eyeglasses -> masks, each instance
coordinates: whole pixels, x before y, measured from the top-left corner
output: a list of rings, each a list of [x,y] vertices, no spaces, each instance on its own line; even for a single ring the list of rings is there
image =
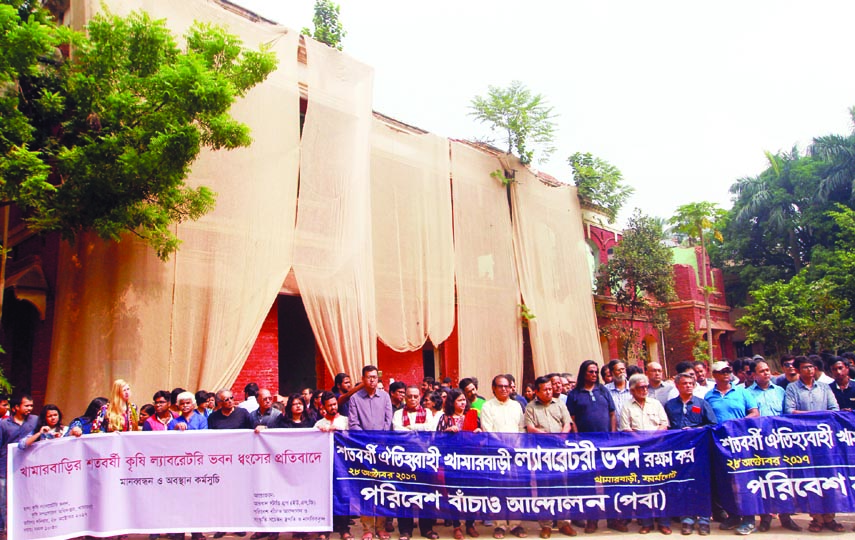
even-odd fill
[[[510,385],[504,385],[498,384],[494,386],[499,389],[509,389],[510,387]]]
[[[794,366],[794,362],[784,362],[783,365],[783,367],[792,367]]]
[[[716,373],[731,374],[734,372],[730,369],[725,369],[715,372]]]

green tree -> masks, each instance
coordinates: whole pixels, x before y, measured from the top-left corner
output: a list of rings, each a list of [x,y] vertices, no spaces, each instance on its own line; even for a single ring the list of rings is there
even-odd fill
[[[701,277],[705,309],[705,317],[708,340],[708,350],[709,358],[713,360],[713,342],[709,299],[712,289],[708,284],[707,275],[707,240],[711,236],[721,242],[722,236],[716,226],[717,221],[723,218],[725,211],[717,207],[715,203],[704,201],[680,206],[670,221],[675,231],[686,235],[691,246],[698,244],[701,248],[701,264],[699,270]]]
[[[301,33],[338,50],[342,50],[342,40],[347,35],[340,20],[340,6],[329,0],[316,0],[314,6],[314,12],[313,23],[315,28],[313,33],[309,28],[305,27],[302,29]]]
[[[522,164],[528,164],[533,161],[535,153],[534,147],[539,149],[539,159],[547,159],[554,151],[553,141],[556,127],[554,121],[553,108],[546,105],[546,99],[541,94],[534,94],[519,81],[513,81],[506,89],[489,85],[487,97],[477,96],[470,103],[471,115],[481,122],[488,124],[493,131],[501,135],[507,146],[507,153],[512,154],[515,150]]]
[[[836,351],[852,344],[852,333],[855,328],[852,318],[846,315],[849,310],[849,301],[839,296],[833,283],[825,278],[810,282],[806,278],[806,273],[802,272],[788,281],[780,281],[762,286],[750,293],[754,301],[746,307],[746,314],[738,320],[737,324],[746,330],[746,343],[760,342],[773,349],[778,356],[789,351],[829,350]]]
[[[755,290],[751,291],[752,302],[745,307],[745,315],[735,322],[746,331],[746,343],[763,343],[767,350],[772,349],[778,357],[793,349],[801,348],[801,340],[806,324],[804,312],[792,296],[789,284],[784,280],[764,285]]]
[[[273,52],[245,50],[239,39],[221,28],[197,23],[186,33],[184,49],[180,48],[163,21],[155,21],[142,12],[123,18],[107,14],[93,17],[84,36],[49,22],[43,11],[22,0],[4,0],[0,5],[0,89],[0,199],[5,204],[16,204],[24,210],[28,226],[35,231],[57,231],[70,240],[83,231],[93,231],[104,238],[118,240],[122,232],[131,232],[145,239],[165,259],[180,245],[169,225],[188,219],[197,219],[213,207],[215,194],[206,187],[190,188],[184,182],[202,146],[217,150],[250,145],[249,128],[228,115],[232,104],[276,68]],[[66,59],[59,51],[63,47],[73,47],[72,59]]]
[[[830,164],[823,177],[816,195],[822,200],[827,200],[837,195],[843,195],[845,199],[852,199],[855,195],[855,153],[855,107],[851,107],[849,111],[853,125],[853,129],[849,135],[828,135],[815,138],[810,151]]]
[[[616,334],[624,343],[623,358],[636,358],[642,346],[639,334],[633,323],[639,319],[653,321],[656,326],[661,328],[667,325],[667,316],[663,304],[674,299],[674,288],[672,264],[673,256],[671,250],[662,243],[663,231],[661,225],[654,219],[644,215],[637,208],[629,219],[628,224],[608,263],[601,267],[600,272],[604,279],[598,280],[601,294],[611,294],[619,310],[627,316],[629,325],[617,320],[605,330],[610,333]]]
[[[581,153],[577,152],[567,159],[572,169],[579,196],[604,210],[609,219],[609,223],[614,223],[620,210],[634,192],[634,188],[625,184],[620,170],[606,161],[593,156],[589,153]]]

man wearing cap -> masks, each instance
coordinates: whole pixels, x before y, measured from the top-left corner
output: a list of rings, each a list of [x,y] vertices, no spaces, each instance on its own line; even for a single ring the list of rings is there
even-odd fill
[[[719,423],[735,419],[760,416],[755,398],[744,388],[733,388],[731,381],[733,370],[726,361],[717,361],[712,365],[713,377],[716,386],[706,394],[705,399],[712,408]],[[725,530],[735,529],[737,534],[746,535],[753,533],[755,529],[755,515],[733,516],[720,524],[720,529]]]

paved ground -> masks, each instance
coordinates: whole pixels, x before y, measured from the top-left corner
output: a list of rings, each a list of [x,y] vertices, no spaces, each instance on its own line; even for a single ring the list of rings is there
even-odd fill
[[[837,514],[837,520],[847,528],[845,533],[833,533],[829,531],[814,534],[807,532],[807,525],[810,520],[809,516],[803,515],[794,516],[795,521],[806,529],[801,532],[793,532],[781,528],[780,523],[777,519],[773,521],[771,531],[763,533],[755,532],[751,537],[766,540],[806,538],[841,537],[854,538],[853,529],[855,525],[855,514]],[[638,524],[631,524],[629,533],[619,533],[605,528],[605,521],[601,520],[599,530],[594,534],[586,535],[579,529],[578,539],[608,536],[628,540],[655,540],[664,536],[656,530],[646,535],[638,534]],[[738,537],[733,531],[722,531],[718,529],[718,523],[712,523],[710,537]],[[534,522],[524,522],[530,540],[538,540],[539,526]],[[492,527],[487,527],[479,522],[476,528],[481,534],[478,540],[492,540]],[[453,528],[438,525],[434,528],[442,540],[452,539]],[[356,540],[361,540],[361,529],[358,522],[351,529]],[[678,524],[673,527],[674,531],[670,538],[683,538]],[[223,540],[249,540],[249,533],[242,539],[228,533]],[[131,535],[128,540],[148,540],[148,535]],[[555,530],[552,536],[552,540],[563,540],[567,538]],[[291,540],[291,534],[282,534],[279,540]],[[416,530],[413,540],[420,540],[421,537]],[[517,540],[514,536],[508,534],[505,540]],[[397,540],[397,533],[392,533],[392,539]],[[332,540],[338,540],[338,534],[332,536]],[[691,537],[699,537],[696,530]],[[317,535],[311,535],[309,539],[316,539]],[[189,540],[189,535],[185,538]]]

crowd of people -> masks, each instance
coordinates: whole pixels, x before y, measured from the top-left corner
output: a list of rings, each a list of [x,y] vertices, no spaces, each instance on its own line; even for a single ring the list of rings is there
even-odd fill
[[[156,391],[150,402],[138,408],[131,400],[131,386],[122,379],[114,381],[109,397],[93,398],[85,412],[66,424],[57,405],[46,404],[38,415],[32,414],[33,400],[29,395],[0,396],[0,492],[3,498],[0,511],[5,531],[6,509],[7,445],[13,443],[24,449],[38,442],[66,436],[81,436],[102,432],[237,429],[316,428],[324,431],[349,430],[532,433],[582,433],[687,429],[748,417],[855,408],[855,354],[785,357],[780,360],[784,372],[775,378],[768,362],[761,356],[707,364],[701,361],[677,363],[674,376],[666,381],[661,364],[649,361],[644,369],[617,359],[600,366],[592,360],[583,361],[575,378],[570,373],[553,373],[536,378],[519,393],[512,374],[498,374],[491,380],[492,399],[480,396],[478,379],[467,377],[455,384],[449,377],[439,382],[428,376],[416,385],[393,380],[386,392],[376,366],[366,366],[357,385],[348,374],[338,374],[330,391],[307,388],[284,397],[250,382],[244,389],[245,400],[238,405],[229,388],[213,393],[202,390],[192,393],[182,388]],[[773,516],[729,516],[714,500],[712,516],[679,516],[681,534],[709,535],[711,520],[720,521],[720,528],[744,535],[770,530]],[[540,538],[550,538],[554,527],[566,536],[577,536],[576,526],[591,534],[598,530],[598,521],[571,515],[571,521],[539,521]],[[394,531],[394,519],[362,515],[362,540],[388,540]],[[809,532],[845,531],[833,514],[814,514],[808,526]],[[511,521],[495,524],[486,520],[498,540],[510,534],[523,539],[528,534],[522,522]],[[480,536],[474,520],[447,520],[456,540]],[[639,519],[639,533],[649,533],[655,528],[663,534],[672,534],[671,518]],[[333,530],[344,540],[352,540],[350,516],[333,516]],[[410,517],[398,517],[397,522],[399,540],[410,540],[417,521]],[[420,536],[432,540],[439,538],[433,519],[418,518]],[[627,520],[609,519],[605,526],[620,533],[630,531]],[[780,514],[781,527],[794,531],[803,530],[789,515]],[[251,539],[276,538],[279,534],[255,533]],[[194,532],[193,540],[205,540],[205,534]],[[328,534],[320,534],[317,540],[327,540]],[[307,536],[296,532],[294,538]]]

